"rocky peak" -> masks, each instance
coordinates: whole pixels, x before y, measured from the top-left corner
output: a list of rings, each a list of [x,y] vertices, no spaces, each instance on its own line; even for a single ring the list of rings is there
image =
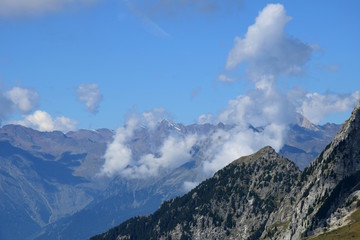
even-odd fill
[[[277,224],[284,225],[287,221],[287,229],[283,229],[280,235],[275,237],[278,239],[299,239],[303,236],[314,235],[333,228],[336,221],[332,220],[336,215],[337,219],[345,218],[351,209],[352,203],[356,204],[356,199],[348,199],[355,193],[356,189],[360,189],[360,102],[353,111],[350,117],[343,125],[330,144],[325,149],[304,171],[301,176],[299,183],[293,189],[290,195],[293,195],[296,203],[291,212],[287,216],[278,211],[272,215],[272,220],[267,223],[269,229],[271,225]],[[281,209],[289,207],[289,203],[284,202],[280,208]]]
[[[240,158],[218,172],[211,178],[205,181],[186,195],[163,203],[159,210],[150,216],[130,219],[106,234],[94,237],[94,239],[131,239],[157,239],[231,239],[258,239],[263,231],[270,213],[276,210],[287,194],[291,191],[291,187],[297,179],[300,172],[294,163],[276,153],[272,147],[265,147],[252,155]],[[146,226],[147,231],[138,231],[142,226]]]
[[[296,116],[297,124],[298,125],[301,127],[314,131],[318,131],[319,130],[318,126],[317,126],[311,122],[304,116],[298,113]]]

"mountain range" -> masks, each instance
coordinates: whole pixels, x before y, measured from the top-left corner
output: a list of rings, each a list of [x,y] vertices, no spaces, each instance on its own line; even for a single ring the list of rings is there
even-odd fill
[[[360,191],[360,101],[349,118],[343,125],[333,139],[313,161],[302,171],[290,160],[280,155],[272,148],[268,146],[251,155],[239,158],[218,172],[212,177],[204,181],[184,196],[165,201],[157,211],[150,215],[132,218],[104,233],[91,238],[92,240],[105,239],[282,239],[286,240],[301,239],[359,239]]]
[[[198,146],[192,149],[191,160],[176,168],[151,179],[151,181],[139,179],[127,179],[117,175],[110,177],[99,177],[99,172],[104,162],[104,154],[108,145],[113,139],[115,132],[109,129],[87,130],[80,130],[66,133],[58,132],[41,132],[17,125],[7,125],[0,128],[0,239],[86,239],[93,235],[103,232],[134,216],[153,213],[166,200],[182,195],[188,191],[183,187],[184,181],[197,181],[206,179],[197,175],[197,168],[203,159],[202,151],[205,146]],[[298,124],[290,125],[287,138],[280,154],[293,159],[296,164],[288,163],[293,172],[287,174],[300,175],[300,169],[304,169],[310,162],[331,140],[340,126],[335,124],[315,125],[311,123],[302,116],[298,116]],[[165,139],[171,134],[186,136],[190,134],[195,134],[207,135],[219,129],[227,131],[234,127],[222,124],[195,124],[186,126],[163,119],[152,131],[146,127],[137,129],[129,144],[135,158],[150,153],[155,154]],[[273,157],[277,159],[279,156],[272,152]],[[279,194],[286,195],[283,188]]]

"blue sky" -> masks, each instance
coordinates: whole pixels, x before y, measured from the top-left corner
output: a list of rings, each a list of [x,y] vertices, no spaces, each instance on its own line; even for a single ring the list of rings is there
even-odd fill
[[[357,11],[360,7],[360,1],[252,1],[180,0],[168,1],[82,0],[74,1],[58,0],[51,2],[35,0],[30,3],[24,0],[0,0],[0,112],[0,119],[3,124],[16,122],[42,130],[68,130],[78,128],[116,128],[124,124],[127,115],[135,111],[139,113],[162,109],[175,121],[190,124],[196,122],[202,116],[201,122],[227,120],[222,115],[236,105],[228,102],[242,96],[249,96],[253,99],[259,97],[252,90],[259,88],[259,81],[252,79],[251,74],[274,65],[261,61],[268,61],[267,49],[261,49],[254,55],[241,56],[233,67],[227,67],[230,52],[235,49],[235,37],[245,40],[249,26],[254,25],[258,14],[270,3],[280,3],[289,18],[282,30],[290,46],[299,46],[290,49],[290,55],[294,54],[296,71],[289,72],[288,68],[277,71],[273,70],[263,73],[274,78],[277,94],[286,96],[286,101],[294,101],[293,107],[316,123],[341,122],[347,118],[359,95],[360,78],[359,69],[360,16]],[[250,106],[261,108],[262,100]],[[277,52],[270,57],[285,55]],[[287,59],[282,59],[279,63],[283,64]],[[309,53],[301,53],[307,49]]]

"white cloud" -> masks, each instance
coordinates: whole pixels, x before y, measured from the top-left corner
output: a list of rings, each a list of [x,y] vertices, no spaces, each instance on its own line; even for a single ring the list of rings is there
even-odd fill
[[[278,150],[282,147],[287,131],[287,125],[294,120],[295,114],[295,108],[288,99],[286,95],[277,90],[275,80],[271,77],[265,77],[257,82],[254,89],[250,91],[245,95],[240,95],[235,99],[229,101],[229,106],[218,115],[218,121],[227,124],[236,126],[229,130],[217,130],[211,137],[211,145],[206,152],[207,160],[203,162],[203,171],[209,175],[220,169],[239,157],[250,154],[267,145],[269,145]]]
[[[77,90],[77,94],[78,98],[81,102],[85,104],[87,110],[92,113],[95,114],[98,112],[99,104],[102,99],[102,95],[97,84],[82,84],[78,86]]]
[[[225,68],[230,69],[235,67],[246,61],[248,62],[247,70],[251,77],[256,79],[258,75],[269,74],[276,76],[283,75],[291,75],[301,73],[304,65],[310,58],[312,53],[312,46],[302,43],[301,41],[290,36],[285,31],[285,26],[292,18],[287,16],[284,7],[280,4],[268,4],[259,14],[254,24],[250,26],[244,38],[236,37],[234,42],[234,46],[229,53]]]
[[[23,16],[30,16],[42,14],[47,12],[51,12],[58,11],[62,9],[67,6],[77,4],[91,4],[97,0],[0,0],[0,16],[6,17]]]
[[[17,110],[18,109],[24,113],[28,113],[35,109],[38,103],[38,100],[39,96],[37,92],[29,89],[18,87],[13,87],[12,89],[6,92],[5,96],[10,100],[11,100]]]
[[[310,58],[313,50],[311,46],[303,43],[299,40],[288,35],[285,31],[285,26],[291,19],[286,13],[284,7],[280,4],[268,4],[258,15],[254,24],[250,26],[244,38],[236,37],[234,47],[230,50],[226,64],[226,69],[232,69],[247,61],[246,70],[250,80],[254,83],[254,88],[230,101],[227,107],[217,117],[217,121],[236,126],[227,131],[219,130],[211,136],[211,145],[206,152],[207,158],[202,165],[204,172],[210,175],[239,157],[250,154],[267,145],[273,146],[277,151],[283,146],[289,123],[294,122],[296,114],[296,101],[300,101],[284,93],[277,88],[277,77],[286,75],[288,76],[301,73],[306,63]],[[225,83],[234,81],[223,73],[217,78]]]
[[[137,127],[139,123],[138,119],[133,117],[127,120],[126,126],[117,129],[113,142],[110,143],[107,148],[104,156],[105,162],[99,175],[103,175],[112,176],[118,174],[122,171],[131,163],[132,159],[132,154],[131,150],[127,144],[127,143],[134,133],[134,131]]]
[[[151,157],[153,155],[145,156],[138,162],[134,162],[132,152],[128,144],[132,137],[133,137],[134,131],[140,127],[147,127],[152,131],[160,121],[164,119],[168,114],[163,108],[157,108],[152,111],[141,113],[143,114],[138,114],[133,110],[127,120],[125,126],[118,128],[112,142],[107,147],[104,157],[105,161],[99,174],[108,176],[119,175],[130,178],[132,177],[137,178],[143,178],[139,176],[139,172],[144,171],[142,172],[148,171],[148,175],[151,172],[155,174],[157,170],[150,168],[155,166],[147,162]],[[167,145],[163,148],[166,149],[168,145]],[[133,177],[129,175],[134,174]],[[167,162],[166,159],[163,161]]]
[[[245,126],[251,125],[255,127],[261,127],[272,123],[283,124],[287,124],[294,121],[295,110],[285,94],[278,90],[277,88],[275,79],[271,76],[264,76],[255,84],[255,88],[251,90],[245,95],[240,95],[235,99],[229,101],[228,107],[221,112],[218,117],[218,121],[229,124],[235,124]]]
[[[23,120],[14,122],[12,123],[18,124],[35,129],[39,130],[40,131],[52,131],[57,130],[65,132],[71,131],[76,129],[77,122],[76,121],[62,116],[56,118],[52,118],[50,114],[44,111],[36,110],[33,114],[29,115],[26,116]]]
[[[336,94],[327,94],[323,95],[316,93],[307,93],[303,96],[303,100],[301,104],[298,108],[298,112],[303,115],[313,123],[318,124],[331,113],[341,112],[345,112],[351,109],[356,105],[360,98],[360,92],[357,91],[351,94],[342,94],[344,95]]]
[[[284,138],[285,138],[287,131],[287,126],[275,123],[264,126],[262,131],[258,132],[246,127],[238,126],[228,131],[220,130],[216,131],[211,137],[211,146],[206,150],[207,158],[202,164],[202,168],[206,175],[210,176],[218,170],[224,167],[239,157],[251,154],[263,147],[269,145],[273,147],[278,151],[282,147]]]
[[[159,175],[160,171],[164,170],[167,171],[178,167],[187,162],[191,159],[190,151],[198,138],[194,135],[189,135],[191,136],[181,137],[170,136],[165,140],[164,140],[163,144],[159,150],[159,156],[155,156],[154,154],[149,154],[142,156],[140,160],[136,162],[132,162],[132,164],[122,169],[120,173],[123,177],[132,178],[143,178],[154,177]]]

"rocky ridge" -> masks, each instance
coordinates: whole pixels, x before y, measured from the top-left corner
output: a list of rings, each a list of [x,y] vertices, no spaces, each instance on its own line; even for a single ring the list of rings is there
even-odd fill
[[[253,155],[242,157],[218,172],[211,178],[205,181],[184,196],[163,203],[159,210],[150,216],[134,218],[124,223],[101,236],[95,237],[93,239],[184,239],[256,239],[260,236],[271,213],[276,210],[287,194],[291,191],[291,187],[301,173],[294,163],[276,153],[271,147],[265,147]]]
[[[329,145],[325,149],[303,172],[298,184],[293,189],[290,195],[295,196],[295,204],[292,211],[287,214],[280,212],[275,212],[267,225],[268,229],[277,224],[289,223],[287,228],[284,228],[282,232],[278,232],[277,239],[298,239],[301,237],[318,234],[333,228],[345,221],[345,217],[355,208],[357,203],[360,199],[357,197],[360,189],[360,102],[353,111],[349,119],[345,122],[340,130]],[[284,202],[282,208],[286,207],[288,203]]]

